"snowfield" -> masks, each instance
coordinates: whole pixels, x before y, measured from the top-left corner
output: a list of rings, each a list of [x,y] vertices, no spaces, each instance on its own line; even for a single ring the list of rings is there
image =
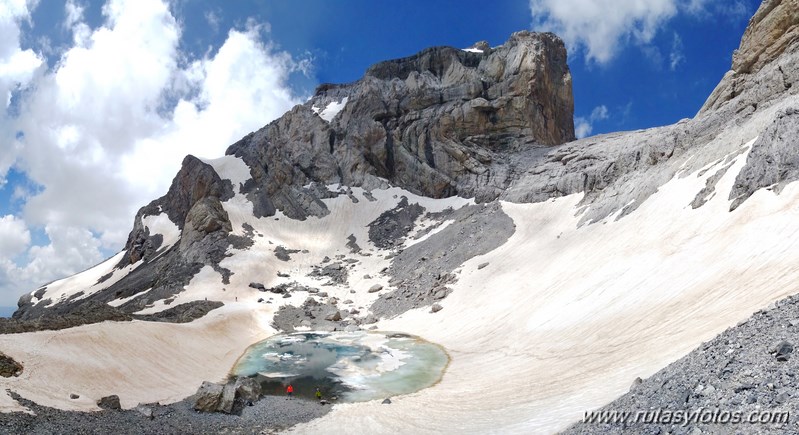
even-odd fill
[[[502,210],[512,218],[517,229],[508,241],[495,250],[466,262],[438,314],[424,307],[378,323],[379,329],[412,333],[444,347],[452,359],[440,384],[393,400],[389,407],[378,401],[338,405],[324,417],[290,429],[295,433],[351,432],[356,433],[540,433],[560,430],[628,390],[635,377],[647,377],[712,337],[774,301],[799,290],[799,183],[789,184],[779,195],[761,189],[731,213],[728,195],[756,137],[777,107],[713,141],[734,156],[733,165],[717,183],[715,196],[695,210],[689,204],[723,162],[709,162],[702,171],[680,172],[629,215],[580,226],[582,193],[530,205],[502,202]],[[227,305],[192,323],[106,322],[61,331],[0,335],[0,349],[26,366],[20,378],[0,378],[0,389],[11,389],[38,403],[65,409],[94,410],[97,398],[117,393],[126,409],[145,402],[174,402],[193,394],[203,380],[221,381],[248,345],[277,333],[269,324],[281,304],[301,305],[308,295],[300,292],[287,299],[248,288],[251,281],[270,286],[293,281],[318,287],[319,281],[306,275],[326,256],[353,255],[360,261],[349,271],[350,285],[324,287],[331,296],[354,301],[343,307],[366,309],[379,296],[366,290],[374,284],[388,285],[388,279],[376,273],[391,262],[369,242],[367,225],[385,211],[394,208],[403,196],[433,212],[474,203],[461,198],[429,199],[395,188],[372,191],[374,202],[354,187],[355,203],[346,194],[326,201],[330,215],[298,221],[278,215],[254,219],[251,204],[240,192],[223,204],[236,234],[244,235],[243,224],[253,226],[255,245],[248,250],[235,250],[219,265],[233,271],[230,284],[223,285],[221,275],[210,267],[203,268],[172,304],[203,299],[223,301]],[[48,286],[47,297],[67,297],[89,286],[120,260],[115,257],[87,272]],[[239,186],[249,177],[235,157],[211,162],[221,176]],[[174,244],[175,231],[155,216],[146,224]],[[21,410],[20,405],[0,393],[0,411]],[[273,255],[278,246],[299,251],[283,262]],[[346,244],[349,235],[354,236],[364,255],[352,254]],[[143,312],[156,312],[168,307],[158,303]],[[260,297],[272,298],[271,303],[256,303]],[[79,400],[69,400],[70,393],[81,394]]]

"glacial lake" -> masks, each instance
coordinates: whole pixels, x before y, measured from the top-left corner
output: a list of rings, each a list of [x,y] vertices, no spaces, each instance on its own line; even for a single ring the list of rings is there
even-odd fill
[[[441,379],[449,360],[445,351],[439,346],[412,335],[398,333],[357,331],[353,332],[301,332],[277,335],[250,346],[231,371],[231,375],[243,377],[255,377],[262,385],[266,394],[284,395],[286,386],[291,382],[298,397],[313,398],[317,387],[322,392],[323,398],[340,402],[359,402],[386,398],[415,392],[433,385]]]

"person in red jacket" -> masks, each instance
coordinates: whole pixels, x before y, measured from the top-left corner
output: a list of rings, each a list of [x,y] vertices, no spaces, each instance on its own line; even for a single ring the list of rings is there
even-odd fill
[[[289,384],[286,390],[287,394],[287,400],[291,400],[293,395],[294,389],[292,385],[290,384]]]

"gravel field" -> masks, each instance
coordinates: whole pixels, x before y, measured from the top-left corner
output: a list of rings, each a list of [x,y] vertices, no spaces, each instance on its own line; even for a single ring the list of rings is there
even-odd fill
[[[192,409],[192,397],[174,404],[162,406],[158,405],[139,407],[144,413],[136,409],[118,411],[80,412],[63,411],[37,405],[14,394],[14,397],[34,412],[35,416],[23,413],[0,414],[0,434],[29,434],[33,435],[56,434],[249,434],[263,434],[274,433],[302,422],[306,422],[323,415],[331,409],[330,405],[321,405],[315,401],[301,399],[287,400],[283,397],[266,396],[251,406],[245,406],[240,415],[230,415],[218,413],[198,413]],[[152,419],[146,415],[146,407],[152,411]]]

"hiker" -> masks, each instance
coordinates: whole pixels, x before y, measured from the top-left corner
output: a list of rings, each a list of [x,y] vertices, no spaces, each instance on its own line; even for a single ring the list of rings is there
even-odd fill
[[[293,395],[294,389],[292,385],[290,384],[289,384],[286,390],[287,394],[287,400],[291,400]]]
[[[317,386],[316,390],[315,395],[318,400],[321,400],[322,398],[322,394],[319,388]]]

